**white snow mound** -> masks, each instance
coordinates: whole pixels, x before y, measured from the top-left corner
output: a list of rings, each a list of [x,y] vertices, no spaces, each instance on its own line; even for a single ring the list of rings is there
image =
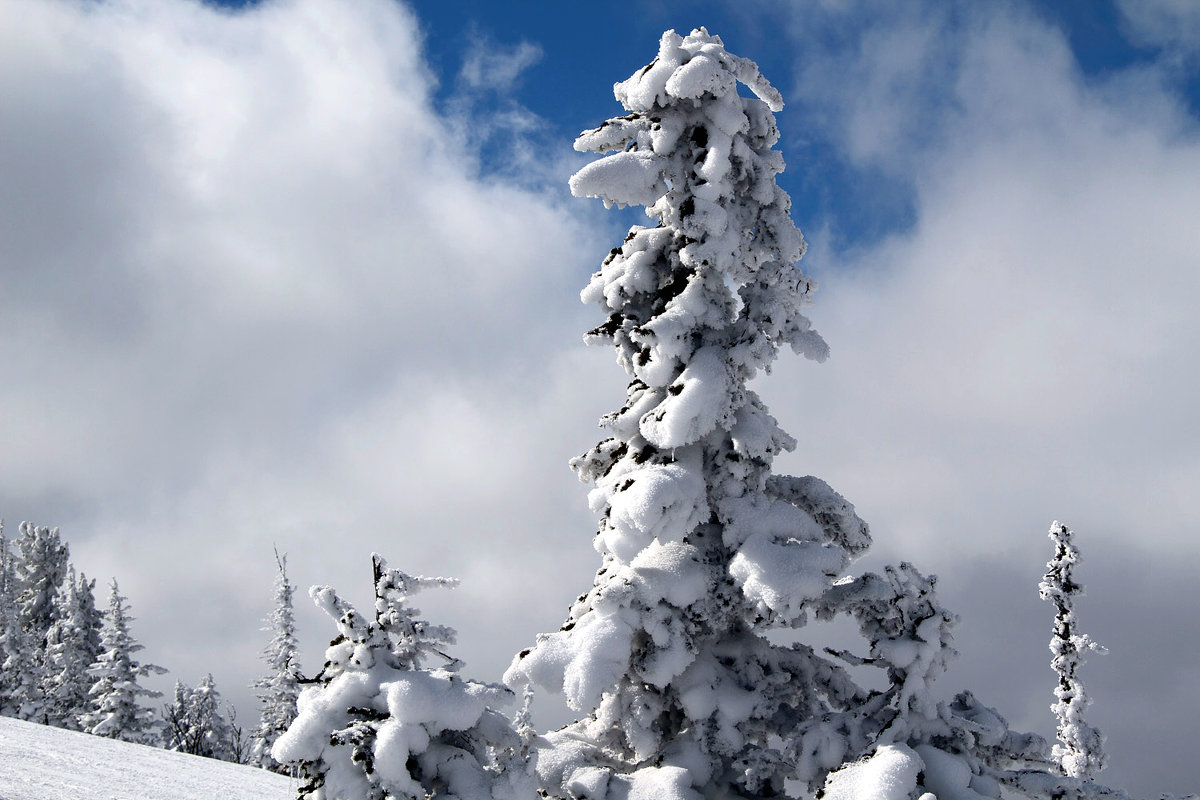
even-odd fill
[[[902,744],[880,746],[874,754],[863,760],[844,767],[828,776],[823,796],[824,800],[907,800],[916,787],[917,777],[924,765],[920,757],[910,748]]]

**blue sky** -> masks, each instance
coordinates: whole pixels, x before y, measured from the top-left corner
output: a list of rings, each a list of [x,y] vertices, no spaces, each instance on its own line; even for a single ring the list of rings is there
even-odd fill
[[[371,550],[406,570],[462,577],[463,586],[427,610],[461,630],[460,652],[475,675],[494,679],[539,630],[553,629],[597,567],[586,495],[565,464],[595,442],[594,419],[622,404],[625,380],[608,353],[582,347],[579,335],[598,322],[577,292],[636,215],[569,197],[565,179],[588,158],[571,150],[574,134],[620,112],[610,88],[653,57],[661,30],[703,24],[760,66],[788,101],[779,120],[796,220],[811,244],[803,264],[822,284],[810,315],[834,351],[823,366],[784,358],[759,392],[800,447],[776,464],[782,471],[825,477],[871,523],[877,545],[863,568],[906,558],[941,576],[939,591],[960,616],[959,659],[944,688],[970,687],[1018,726],[1053,735],[1046,643],[1050,612],[1035,596],[1055,517],[1077,529],[1085,553],[1083,623],[1112,653],[1088,663],[1096,723],[1110,734],[1110,781],[1145,796],[1200,787],[1191,752],[1200,699],[1195,653],[1199,548],[1200,272],[1200,13],[1188,0],[1099,3],[782,2],[664,3],[584,13],[582,4],[273,0],[232,12],[186,0],[9,0],[0,12],[0,511],[12,530],[21,519],[60,526],[78,566],[101,581],[118,576],[150,658],[191,684],[210,671],[248,719],[277,544],[300,586],[328,582],[361,599]],[[300,608],[310,666],[331,630],[313,608]]]
[[[577,3],[446,1],[419,0],[410,4],[419,20],[426,63],[436,78],[435,97],[446,108],[462,98],[462,66],[482,43],[511,57],[526,46],[527,64],[503,92],[474,93],[484,113],[512,102],[538,117],[541,136],[547,146],[559,145],[579,130],[617,113],[611,94],[612,74],[630,74],[641,67],[664,29],[684,31],[702,25],[721,35],[733,52],[753,52],[762,69],[791,102],[782,116],[789,156],[797,165],[779,180],[792,195],[796,219],[809,226],[831,226],[838,248],[865,246],[914,224],[913,176],[897,176],[850,158],[833,130],[803,123],[809,115],[828,117],[836,100],[812,95],[796,87],[794,50],[780,44],[780,33],[796,24],[797,7],[765,0],[739,4],[714,0],[647,3],[631,14],[602,11]],[[1046,26],[1061,35],[1085,84],[1100,85],[1118,73],[1170,64],[1165,77],[1173,94],[1195,115],[1200,109],[1200,79],[1195,53],[1181,53],[1181,47],[1139,35],[1114,0],[1068,0],[1064,2],[1008,2],[996,6]],[[909,14],[884,4],[828,3],[814,2],[802,13],[806,47],[841,60],[854,57],[873,26],[861,24],[866,16],[903,18]],[[943,65],[959,59],[960,31],[978,23],[979,17],[965,2],[922,7],[926,16],[935,18],[944,35],[930,45]],[[926,93],[920,98],[934,127],[947,111],[940,81],[950,76],[935,69],[924,75]],[[504,155],[493,140],[482,147],[482,170],[495,169]],[[242,0],[216,1],[220,5],[238,10],[256,4]]]
[[[912,187],[907,181],[852,161],[833,132],[803,123],[808,114],[830,115],[830,98],[817,98],[796,89],[794,50],[781,44],[779,35],[793,23],[788,4],[759,1],[741,4],[716,1],[646,3],[634,13],[595,9],[585,4],[532,2],[432,2],[421,0],[412,4],[420,22],[427,63],[439,80],[436,95],[441,104],[451,103],[461,89],[460,71],[467,56],[483,41],[501,50],[532,44],[537,54],[504,96],[539,117],[547,145],[560,144],[579,130],[618,113],[611,94],[612,75],[629,75],[643,65],[664,29],[686,31],[701,24],[721,35],[732,51],[751,53],[791,104],[781,117],[789,158],[797,165],[780,179],[792,196],[797,220],[812,226],[835,225],[840,247],[861,246],[914,224]],[[1134,34],[1112,0],[1008,3],[1003,6],[1060,31],[1086,83],[1100,84],[1117,72],[1150,66],[1179,57]],[[864,13],[887,17],[886,4],[876,4],[869,12],[853,11],[854,4],[810,3],[818,11],[805,15],[804,24],[811,27],[805,44],[843,59],[861,47],[869,26],[861,25]],[[948,62],[956,58],[956,30],[976,23],[978,18],[961,2],[932,7],[946,35],[933,45]],[[1170,71],[1172,87],[1194,115],[1200,108],[1200,78],[1193,55],[1188,63]],[[944,112],[936,75],[930,73],[925,97],[932,125]]]

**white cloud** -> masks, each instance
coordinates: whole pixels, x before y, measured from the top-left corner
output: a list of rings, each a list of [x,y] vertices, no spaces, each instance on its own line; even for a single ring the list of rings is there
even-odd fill
[[[1126,30],[1135,41],[1143,45],[1162,48],[1184,56],[1195,56],[1200,53],[1200,6],[1188,0],[1118,0],[1117,7],[1124,19]]]
[[[524,40],[512,47],[500,45],[483,36],[474,36],[471,41],[471,48],[466,55],[459,76],[460,80],[472,89],[505,92],[511,91],[523,73],[542,58],[544,50],[538,45]]]
[[[496,650],[479,668],[495,677],[513,653],[561,614],[575,590],[524,584],[531,570],[556,571],[555,558],[589,557],[585,500],[563,462],[592,442],[583,422],[580,440],[566,448],[547,421],[604,410],[579,388],[579,332],[588,326],[576,292],[607,243],[596,241],[564,189],[525,180],[524,189],[478,175],[475,155],[434,107],[413,17],[398,3],[307,0],[264,4],[232,15],[196,3],[114,2],[88,5],[20,0],[0,10],[0,221],[0,442],[0,511],[62,528],[79,567],[103,581],[115,574],[130,598],[148,656],[188,683],[212,669],[224,695],[242,700],[256,670],[272,570],[271,544],[290,553],[293,579],[361,590],[372,549],[411,570],[469,573],[478,583],[445,603],[453,622],[487,620],[464,634],[472,655]],[[329,629],[308,607],[307,663],[314,669]],[[566,520],[583,530],[573,537],[551,536]],[[482,593],[492,593],[484,614],[471,613]],[[526,624],[501,627],[508,614]]]

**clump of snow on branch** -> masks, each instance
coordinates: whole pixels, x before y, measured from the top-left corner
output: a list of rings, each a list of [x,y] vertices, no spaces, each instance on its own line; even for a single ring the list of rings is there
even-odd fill
[[[925,765],[913,750],[904,745],[883,745],[871,757],[849,765],[830,777],[822,796],[826,800],[908,800],[917,786],[917,778]]]
[[[456,636],[452,629],[423,621],[408,599],[424,589],[456,585],[452,579],[416,577],[388,567],[379,555],[373,556],[375,600],[374,620],[365,617],[329,587],[314,586],[309,595],[336,623],[339,633],[326,652],[326,663],[314,682],[299,698],[297,718],[275,743],[271,756],[279,762],[298,765],[305,782],[300,795],[327,798],[403,798],[422,800],[428,796],[477,800],[531,800],[535,796],[527,745],[508,719],[492,708],[511,701],[511,692],[503,686],[474,682],[455,674],[462,664],[444,653]],[[437,669],[424,666],[431,659],[442,663]]]
[[[1054,693],[1056,700],[1052,707],[1058,722],[1057,731],[1059,742],[1054,748],[1054,754],[1065,774],[1077,778],[1090,779],[1105,766],[1107,759],[1103,750],[1104,738],[1099,730],[1085,721],[1084,713],[1091,702],[1077,673],[1089,651],[1104,652],[1104,648],[1085,634],[1078,633],[1078,623],[1074,608],[1074,600],[1084,594],[1084,586],[1074,579],[1074,569],[1082,559],[1073,534],[1068,527],[1055,520],[1049,532],[1056,551],[1039,586],[1041,598],[1055,603],[1055,615],[1050,649],[1052,654],[1051,665],[1058,678]]]

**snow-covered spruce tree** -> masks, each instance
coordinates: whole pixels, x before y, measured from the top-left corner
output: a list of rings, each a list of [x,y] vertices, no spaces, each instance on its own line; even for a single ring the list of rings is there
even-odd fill
[[[79,717],[89,709],[89,692],[94,682],[89,670],[101,653],[100,636],[102,617],[95,605],[94,594],[95,581],[87,579],[86,575],[77,576],[72,565],[64,589],[56,598],[55,620],[48,635],[44,661],[43,694],[45,703],[44,720],[47,724],[76,730],[80,728]]]
[[[35,648],[32,637],[22,627],[16,598],[15,555],[4,540],[0,540],[0,554],[6,555],[0,566],[0,640],[0,715],[30,720],[36,719],[43,711],[40,655]]]
[[[3,634],[8,688],[1,691],[10,698],[8,706],[15,706],[15,715],[28,720],[47,722],[44,689],[47,678],[46,656],[49,635],[55,621],[58,608],[56,600],[67,569],[69,548],[62,542],[57,528],[51,529],[24,522],[20,526],[15,551],[9,558],[12,569],[11,595],[18,631]]]
[[[1084,594],[1084,586],[1075,580],[1073,573],[1081,558],[1070,529],[1055,520],[1048,534],[1054,543],[1055,553],[1039,586],[1041,598],[1054,602],[1055,614],[1050,648],[1052,655],[1051,665],[1058,678],[1054,693],[1056,700],[1052,707],[1058,721],[1057,732],[1059,741],[1053,752],[1064,773],[1073,777],[1090,779],[1105,766],[1107,760],[1103,751],[1104,737],[1098,729],[1086,722],[1084,712],[1091,702],[1077,673],[1088,651],[1104,652],[1104,648],[1085,634],[1078,633],[1073,601]]]
[[[4,530],[4,521],[0,518],[0,630],[5,619],[12,614],[15,607],[15,565],[10,545]],[[0,663],[4,652],[0,649]]]
[[[137,681],[152,673],[166,673],[164,668],[151,664],[141,664],[132,655],[144,648],[130,634],[129,623],[133,620],[128,614],[126,599],[119,592],[118,582],[114,579],[111,585],[110,600],[101,635],[102,652],[89,671],[94,680],[90,690],[91,709],[80,717],[81,729],[92,734],[144,744],[158,744],[154,711],[140,703],[140,698],[158,698],[162,693],[143,688]]]
[[[0,667],[0,715],[38,722],[44,713],[45,707],[42,691],[42,672],[39,658],[31,637],[22,629],[15,616],[5,621],[4,628],[0,630],[0,647],[5,655]]]
[[[272,757],[270,751],[276,740],[293,722],[297,713],[297,702],[300,692],[300,674],[293,602],[294,588],[286,574],[286,557],[276,553],[278,572],[274,586],[274,608],[264,629],[271,634],[271,640],[262,654],[269,671],[254,683],[261,704],[260,721],[251,738],[250,760],[252,764],[274,771],[286,773],[291,771]]]
[[[305,782],[299,794],[325,800],[423,800],[427,797],[469,800],[531,800],[537,795],[531,770],[511,757],[524,744],[510,721],[490,706],[510,701],[512,693],[504,687],[472,681],[455,674],[461,664],[443,652],[455,639],[454,630],[421,620],[408,598],[426,588],[454,586],[451,579],[415,577],[387,567],[381,556],[373,555],[375,614],[372,622],[328,587],[314,586],[310,592],[314,602],[336,622],[339,632],[326,653],[326,662],[314,683],[300,694],[298,718],[276,742],[271,755],[279,762],[297,765]],[[432,656],[445,663],[435,670],[422,666]]]
[[[33,687],[29,684],[33,680],[32,647],[26,642],[17,613],[16,594],[15,555],[4,533],[3,522],[0,520],[0,716],[20,717],[25,706],[25,700]]]
[[[163,746],[168,749],[223,761],[237,761],[233,727],[222,709],[219,695],[212,675],[208,674],[194,689],[180,682],[176,681],[173,701],[164,706],[162,712]]]
[[[17,598],[18,612],[22,626],[31,637],[38,652],[44,652],[47,637],[55,619],[57,607],[55,601],[67,572],[69,555],[69,548],[61,539],[58,528],[39,527],[24,521],[19,528],[19,537],[16,542],[19,554],[16,564]]]
[[[954,617],[936,602],[932,580],[906,563],[878,574],[839,577],[870,544],[869,532],[850,504],[819,479],[771,475],[772,458],[795,445],[746,383],[771,363],[783,345],[820,362],[828,348],[801,312],[814,285],[794,265],[806,248],[789,215],[790,200],[774,180],[783,167],[774,117],[783,101],[754,63],[727,53],[720,39],[699,28],[686,37],[665,33],[656,60],[614,89],[628,113],[580,135],[575,148],[610,154],[581,169],[570,181],[573,194],[644,207],[655,225],[633,227],[581,295],[602,307],[606,320],[586,336],[591,343],[611,342],[631,378],[625,407],[601,419],[610,436],[571,463],[582,480],[596,483],[589,503],[601,519],[594,543],[603,559],[591,590],[579,597],[563,626],[517,656],[505,677],[509,685],[537,684],[564,695],[583,718],[550,735],[538,763],[540,787],[548,796],[574,800],[677,800],[781,796],[791,780],[840,798],[899,800],[934,791],[938,797],[998,797],[1000,783],[1033,795],[1067,798],[1107,791],[1053,774],[1045,740],[1010,732],[1001,717],[965,691],[948,704],[932,698],[929,685],[945,669]],[[867,654],[819,653],[808,645],[775,645],[765,634],[840,614],[855,617],[866,642]],[[865,690],[855,683],[846,663],[879,668],[888,678],[886,690]],[[756,96],[739,96],[739,81]]]

